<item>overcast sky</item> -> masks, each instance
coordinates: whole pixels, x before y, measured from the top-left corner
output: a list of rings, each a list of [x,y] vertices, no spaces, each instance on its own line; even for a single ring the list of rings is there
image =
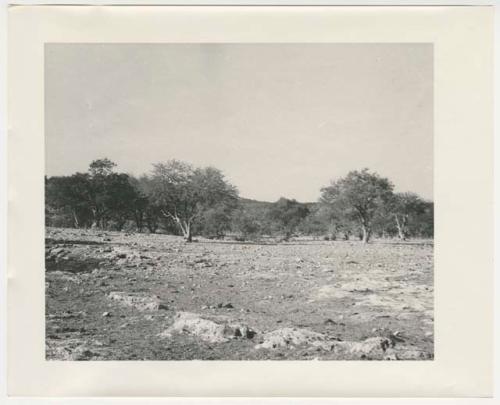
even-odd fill
[[[433,145],[432,46],[427,44],[51,44],[45,47],[46,174],[50,176],[85,171],[93,159],[108,157],[119,165],[117,170],[137,175],[151,171],[151,164],[175,158],[199,165],[212,165],[222,170],[244,197],[272,201],[282,196],[303,201],[317,201],[320,188],[351,170],[367,167],[392,180],[398,191],[413,191],[428,199],[433,196]]]

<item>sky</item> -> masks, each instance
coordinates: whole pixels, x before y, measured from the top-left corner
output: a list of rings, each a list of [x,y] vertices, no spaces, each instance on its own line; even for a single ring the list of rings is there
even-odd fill
[[[175,158],[200,166],[214,166],[222,170],[228,180],[238,188],[242,197],[275,202],[281,196],[302,201],[316,201],[320,195],[320,189],[351,171],[367,167],[392,181],[396,191],[413,191],[427,199],[433,198],[433,49],[431,44],[227,44],[46,44],[45,49],[45,136],[46,176],[68,175],[78,171],[85,172],[91,160],[106,157],[117,163],[117,171],[138,175],[150,172],[153,164]]]

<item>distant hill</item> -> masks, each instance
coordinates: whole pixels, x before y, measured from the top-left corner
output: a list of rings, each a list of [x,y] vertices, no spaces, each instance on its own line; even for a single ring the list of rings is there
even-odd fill
[[[240,204],[241,204],[243,208],[253,209],[256,210],[263,209],[267,209],[271,208],[274,203],[274,202],[254,200],[255,199],[241,198],[240,199]],[[319,204],[316,202],[305,202],[303,203],[301,202],[299,203],[305,206],[310,210],[312,210]]]

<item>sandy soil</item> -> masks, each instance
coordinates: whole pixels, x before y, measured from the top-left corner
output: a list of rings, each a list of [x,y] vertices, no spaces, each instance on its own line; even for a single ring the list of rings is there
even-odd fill
[[[358,242],[297,240],[286,243],[251,244],[200,239],[190,244],[175,236],[48,228],[46,235],[46,358],[53,360],[180,360],[196,359],[259,360],[263,359],[282,360],[312,359],[329,360],[428,360],[433,358],[433,246],[431,241],[400,243],[393,241],[375,241],[365,246]]]

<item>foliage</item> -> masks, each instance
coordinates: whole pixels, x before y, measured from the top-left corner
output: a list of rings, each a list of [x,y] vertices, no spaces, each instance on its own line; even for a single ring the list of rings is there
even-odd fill
[[[330,186],[323,188],[320,202],[330,207],[333,213],[337,213],[352,221],[358,222],[362,232],[362,241],[366,243],[369,241],[372,231],[372,222],[375,216],[382,211],[392,198],[393,184],[387,179],[382,177],[375,173],[370,173],[368,169],[364,169],[360,171],[352,171],[348,173],[346,177],[332,182]]]
[[[282,197],[276,202],[272,206],[269,212],[269,219],[273,222],[275,230],[282,234],[285,241],[290,239],[303,219],[309,214],[309,210],[305,205],[300,203],[295,200],[287,199]]]
[[[118,231],[122,228],[139,197],[137,191],[130,182],[130,178],[127,174],[111,172],[115,164],[107,159],[94,160],[90,165],[88,173],[79,173],[69,176],[53,177],[46,179],[46,202],[48,209],[57,210],[64,212],[71,216],[74,227],[92,227],[106,228],[111,220]]]
[[[391,214],[394,218],[399,238],[403,240],[406,240],[410,233],[410,229],[415,223],[419,216],[425,213],[427,203],[414,193],[405,192],[407,193],[398,193],[394,195],[390,207]]]
[[[187,241],[192,241],[193,224],[200,221],[211,210],[216,210],[220,213],[226,210],[230,211],[236,207],[238,199],[237,189],[226,181],[223,175],[219,170],[212,167],[196,168],[189,164],[175,160],[153,165],[153,170],[149,178],[149,183],[148,197],[153,205],[157,207],[160,213],[174,222],[178,227]]]
[[[230,233],[240,240],[257,240],[263,237],[275,234],[287,240],[296,234],[322,237],[327,240],[350,239],[354,234],[366,243],[373,234],[382,237],[398,237],[403,240],[412,237],[433,237],[434,206],[432,202],[426,201],[414,193],[394,193],[392,182],[366,169],[351,172],[321,190],[321,196],[318,203],[301,203],[295,200],[282,198],[273,203],[239,198],[237,189],[227,181],[221,171],[212,167],[196,167],[184,162],[173,160],[153,165],[153,169],[149,174],[136,177],[128,174],[115,172],[116,164],[108,159],[104,158],[91,161],[87,173],[76,173],[69,176],[56,176],[45,178],[46,224],[50,226],[95,228],[134,231],[162,232],[184,236],[189,242],[194,234],[210,238],[221,238]]]
[[[89,204],[92,192],[90,176],[87,174],[77,173],[70,176],[58,176],[45,179],[45,196],[48,213],[57,214],[60,222],[71,223],[73,227],[77,228],[82,226],[87,228],[92,222],[93,214]]]

